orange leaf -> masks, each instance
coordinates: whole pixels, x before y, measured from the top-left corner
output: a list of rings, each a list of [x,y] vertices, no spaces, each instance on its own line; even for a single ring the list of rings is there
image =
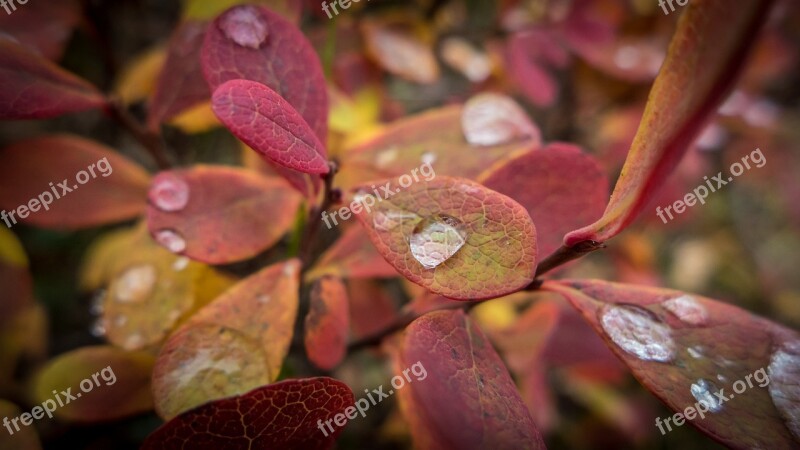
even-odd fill
[[[345,286],[341,279],[327,276],[315,282],[310,295],[309,311],[305,319],[305,347],[310,361],[323,370],[331,370],[339,364],[345,355],[349,322],[348,300]]]

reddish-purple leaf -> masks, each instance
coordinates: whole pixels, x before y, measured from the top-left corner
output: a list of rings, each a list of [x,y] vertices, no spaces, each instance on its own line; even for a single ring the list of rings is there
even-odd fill
[[[531,102],[538,106],[549,106],[557,99],[559,87],[555,78],[548,69],[551,65],[561,69],[568,61],[568,56],[552,32],[544,30],[531,30],[529,31],[515,34],[508,39],[506,54],[509,74],[511,79]]]
[[[797,448],[800,441],[800,392],[797,387],[800,382],[800,334],[731,305],[678,291],[590,280],[545,283],[546,289],[561,293],[579,310],[621,360],[628,365],[637,379],[676,412],[684,412],[690,423],[729,447],[745,449],[757,448],[782,449]]]
[[[274,245],[292,225],[301,198],[291,188],[279,179],[268,179],[248,170],[216,166],[198,166],[192,169],[163,172],[154,178],[149,194],[150,204],[147,210],[148,227],[155,240],[171,251],[211,264],[229,263],[249,258]]]
[[[462,311],[438,311],[426,315],[413,322],[406,330],[396,368],[411,368],[416,375],[424,370],[425,374],[398,391],[403,412],[410,423],[415,447],[423,450],[476,449],[516,450],[525,449],[545,449],[544,443],[504,364],[482,332]]]
[[[17,8],[5,15],[0,14],[0,30],[12,36],[22,44],[38,50],[43,56],[52,61],[60,60],[74,28],[81,20],[81,3],[75,0],[60,0],[56,2],[29,2],[22,6],[22,2],[8,2],[8,8]]]
[[[149,127],[156,128],[162,123],[168,121],[189,108],[209,99],[211,94],[209,87],[202,74],[200,59],[200,55],[205,33],[208,23],[200,21],[187,21],[180,25],[175,31],[169,43],[167,58],[162,69],[150,106],[147,122]]]
[[[142,167],[111,149],[99,143],[71,135],[52,135],[17,142],[0,150],[0,206],[7,211],[16,210],[15,220],[41,227],[56,229],[72,229],[92,227],[134,218],[142,214],[146,207],[147,187],[151,177]],[[24,207],[23,213],[26,217],[21,218],[19,210]],[[9,226],[13,226],[15,222],[9,220]]]
[[[289,380],[258,388],[246,394],[205,404],[178,416],[158,429],[145,440],[141,450],[180,450],[185,449],[202,450],[243,449],[261,450],[274,449],[301,450],[324,450],[332,448],[336,438],[343,428],[335,427],[334,431],[324,434],[318,424],[328,421],[354,403],[353,392],[343,383],[333,379],[321,377],[307,379]]]
[[[93,85],[38,55],[28,48],[7,37],[0,37],[0,115],[1,120],[28,119],[42,119],[55,117],[67,113],[73,113],[103,107],[106,103],[106,99]]]
[[[554,143],[542,149],[524,154],[507,162],[496,170],[487,173],[485,179],[480,180],[486,187],[513,198],[526,208],[537,227],[537,244],[540,254],[549,255],[560,246],[565,232],[597,219],[602,215],[604,206],[608,200],[609,186],[608,180],[599,164],[593,156],[583,153],[580,148],[570,144]]]
[[[349,307],[346,288],[341,279],[327,276],[316,281],[311,289],[309,311],[305,319],[305,347],[310,361],[323,370],[330,370],[337,366],[345,355],[349,325]]]
[[[318,57],[303,33],[294,25],[277,14],[261,6],[241,5],[230,9],[218,17],[208,29],[202,51],[203,73],[213,91],[228,80],[243,79],[262,83],[275,91],[297,110],[322,142],[327,139],[328,101],[326,83]]]
[[[216,89],[212,97],[212,108],[219,119],[236,136],[264,157],[279,165],[305,173],[322,174],[329,172],[324,146],[294,108],[276,92],[263,84],[246,80],[232,80],[223,84]]]
[[[629,225],[648,203],[703,128],[708,118],[716,109],[735,83],[759,31],[767,16],[773,1],[746,0],[734,9],[725,0],[708,0],[688,4],[680,21],[665,61],[651,91],[642,121],[611,199],[602,218],[593,224],[571,232],[565,236],[565,244],[571,247],[587,240],[603,242],[613,237]]]
[[[390,278],[398,276],[397,271],[385,260],[368,239],[364,239],[363,229],[355,225],[348,227],[335,243],[323,253],[313,267],[306,275],[306,280],[312,280],[325,275],[332,275],[344,278]]]

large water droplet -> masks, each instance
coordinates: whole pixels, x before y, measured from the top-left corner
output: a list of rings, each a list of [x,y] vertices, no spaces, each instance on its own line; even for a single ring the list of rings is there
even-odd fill
[[[156,241],[162,246],[174,253],[180,253],[184,251],[186,247],[186,240],[177,232],[170,229],[164,229],[156,232],[154,236]]]
[[[490,93],[484,93],[471,98],[464,106],[461,119],[463,133],[468,143],[477,146],[491,146],[505,144],[517,139],[528,138],[539,138],[539,131],[530,120],[524,110],[511,98],[500,94]]]
[[[601,325],[613,342],[627,352],[634,355],[643,360],[667,362],[673,359],[675,351],[675,345],[671,335],[671,329],[664,323],[654,318],[652,314],[640,307],[624,305],[606,305],[601,314]]]
[[[265,42],[268,35],[268,29],[266,21],[257,7],[248,5],[244,5],[233,9],[224,14],[220,19],[219,26],[223,33],[230,39],[240,46],[257,49]]]
[[[699,403],[705,405],[710,412],[719,412],[723,408],[722,400],[714,394],[720,391],[718,387],[713,382],[703,379],[698,379],[697,382],[693,383],[690,388],[690,392]]]
[[[190,196],[190,190],[188,184],[180,177],[172,173],[167,172],[157,175],[148,193],[148,197],[151,203],[157,208],[163,211],[170,212],[180,211],[187,206]]]
[[[772,355],[768,369],[770,381],[769,388],[770,395],[776,407],[785,421],[788,428],[796,438],[800,441],[800,383],[797,382],[800,378],[800,340],[786,343]]]
[[[695,298],[689,295],[683,295],[663,302],[662,306],[683,322],[692,325],[704,325],[708,319],[708,313],[705,307]]]
[[[157,270],[151,265],[145,264],[131,267],[124,272],[115,280],[113,296],[115,300],[121,303],[133,303],[140,302],[148,298],[155,286],[157,279]]]
[[[409,239],[409,244],[413,257],[427,269],[432,269],[438,266],[456,254],[466,242],[467,234],[466,227],[458,219],[445,215],[437,215],[422,220],[415,228]]]

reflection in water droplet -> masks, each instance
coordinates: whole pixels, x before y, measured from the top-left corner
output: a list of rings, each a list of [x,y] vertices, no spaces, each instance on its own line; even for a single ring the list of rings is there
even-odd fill
[[[456,254],[466,241],[467,235],[466,227],[458,219],[445,215],[437,215],[425,219],[418,223],[409,239],[409,245],[414,258],[427,269],[432,269],[438,266]]]
[[[90,329],[91,334],[96,337],[103,337],[106,333],[106,328],[104,319],[98,318],[92,325]]]
[[[667,362],[673,359],[675,351],[675,345],[671,336],[671,330],[667,325],[653,317],[648,311],[636,306],[622,305],[606,305],[601,314],[601,324],[603,329],[614,342],[625,351],[643,360]]]
[[[796,439],[800,440],[800,383],[797,382],[800,378],[800,341],[786,342],[782,347],[773,353],[768,367],[769,379],[769,392],[776,407],[785,421],[787,426]]]
[[[490,93],[482,93],[471,98],[464,106],[461,118],[462,130],[468,143],[474,146],[488,146],[503,145],[518,139],[539,138],[539,131],[530,120],[526,112],[511,98],[502,94]]]
[[[178,257],[174,262],[172,266],[173,270],[179,272],[187,268],[190,262],[189,258],[185,257]]]
[[[717,378],[720,382],[726,383],[729,380],[726,377],[718,373]]]
[[[179,253],[184,251],[186,247],[186,241],[178,232],[168,229],[164,229],[156,232],[154,236],[155,240],[162,246],[174,253]]]
[[[133,303],[140,302],[148,298],[156,283],[157,277],[156,269],[152,265],[146,264],[131,267],[124,272],[116,279],[113,288],[113,295],[115,300],[121,303]]]
[[[413,220],[418,220],[421,218],[416,214],[399,210],[378,210],[373,215],[373,226],[377,229],[383,231],[390,231],[394,229],[404,221]]]
[[[663,302],[662,306],[683,322],[692,325],[702,325],[706,323],[708,319],[708,313],[705,307],[695,298],[689,295],[683,295]]]
[[[704,357],[702,347],[698,346],[694,347],[691,347],[687,348],[687,351],[692,358],[698,359]]]
[[[190,195],[190,190],[188,184],[180,177],[173,173],[166,172],[157,175],[148,193],[148,197],[151,203],[157,208],[163,211],[170,212],[180,211],[185,208],[188,203]]]
[[[719,392],[719,388],[712,382],[704,379],[698,379],[697,382],[693,383],[690,388],[690,392],[699,403],[705,405],[710,412],[718,412],[723,409],[722,400],[713,394]]]
[[[235,8],[222,15],[219,22],[219,27],[226,36],[240,46],[257,49],[265,42],[268,35],[268,28],[265,20],[258,8],[254,6],[247,5]]]
[[[99,289],[95,294],[92,299],[90,307],[90,313],[93,315],[99,315],[103,312],[104,308],[103,304],[105,300],[106,295],[106,291],[103,289]]]

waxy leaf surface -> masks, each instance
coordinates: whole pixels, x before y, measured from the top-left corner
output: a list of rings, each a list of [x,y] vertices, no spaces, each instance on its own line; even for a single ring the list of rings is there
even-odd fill
[[[25,206],[27,217],[21,219],[18,213],[15,220],[39,227],[57,229],[75,229],[93,227],[130,219],[142,215],[146,206],[147,187],[151,177],[142,167],[104,145],[80,137],[68,135],[53,135],[33,138],[16,142],[0,150],[0,205],[8,211]]]
[[[424,379],[416,379],[399,391],[402,411],[410,422],[415,448],[447,450],[452,449],[545,449],[544,443],[505,366],[486,337],[462,311],[437,311],[417,319],[406,329],[400,351],[399,366],[408,367],[418,363],[425,368],[427,375]]]
[[[709,0],[689,4],[682,15],[665,61],[651,91],[642,120],[610,202],[603,216],[593,224],[571,232],[565,236],[565,244],[571,246],[587,240],[602,242],[615,236],[635,219],[683,156],[710,116],[724,99],[736,81],[773,1],[745,0],[735,8],[723,0]]]
[[[165,343],[158,357],[153,375],[153,387],[157,410],[162,417],[169,418],[208,401],[240,394],[276,380],[291,343],[298,306],[299,274],[299,261],[293,260],[270,266],[241,281],[195,314]]]
[[[800,437],[800,392],[797,387],[800,382],[800,334],[736,307],[703,297],[678,291],[590,280],[545,282],[545,288],[562,294],[575,306],[614,352],[632,371],[638,380],[676,412],[686,412],[688,407],[705,408],[704,419],[698,415],[687,421],[726,446],[739,449],[758,448],[783,449],[797,448]]]
[[[171,251],[211,264],[227,263],[247,259],[270,247],[277,242],[292,225],[301,198],[291,188],[280,180],[266,178],[248,170],[213,166],[197,166],[191,169],[162,172],[154,178],[149,194],[150,203],[147,214],[148,227],[155,240]]]
[[[349,326],[349,305],[346,287],[342,280],[334,277],[326,276],[316,281],[313,286],[310,295],[309,311],[305,318],[305,347],[310,361],[319,368],[325,370],[331,370],[339,364],[345,355]]]
[[[353,392],[343,383],[333,379],[321,377],[286,381],[258,388],[240,396],[211,402],[180,415],[152,433],[143,444],[142,450],[170,450],[191,449],[196,450],[251,449],[324,450],[331,449],[342,428],[336,426],[334,432],[326,436],[319,430],[317,423],[329,420],[355,402]]]
[[[470,180],[446,177],[438,177],[428,182],[421,180],[402,190],[399,180],[391,180],[390,184],[395,190],[379,202],[366,185],[358,196],[363,204],[375,203],[369,210],[365,208],[355,212],[377,249],[395,269],[408,279],[434,292],[451,298],[463,300],[490,298],[504,295],[523,288],[531,282],[536,266],[536,230],[530,217],[523,207],[511,199]]]
[[[242,5],[230,9],[218,17],[208,29],[202,51],[203,72],[213,91],[227,81],[237,79],[249,80],[261,83],[275,91],[296,109],[323,143],[327,137],[328,100],[324,75],[317,55],[305,36],[296,26],[264,7],[252,5]]]
[[[212,109],[220,120],[231,132],[259,154],[278,165],[305,173],[320,174],[330,171],[324,156],[326,153],[323,145],[305,121],[292,106],[276,92],[261,83],[244,80],[231,80],[218,87],[212,97]]]
[[[6,37],[0,37],[0,83],[4,88],[0,92],[0,120],[25,119],[42,119],[55,117],[63,114],[79,112],[102,107],[106,104],[106,100],[100,92],[88,82],[62,69],[53,63],[36,54],[30,49]]]

